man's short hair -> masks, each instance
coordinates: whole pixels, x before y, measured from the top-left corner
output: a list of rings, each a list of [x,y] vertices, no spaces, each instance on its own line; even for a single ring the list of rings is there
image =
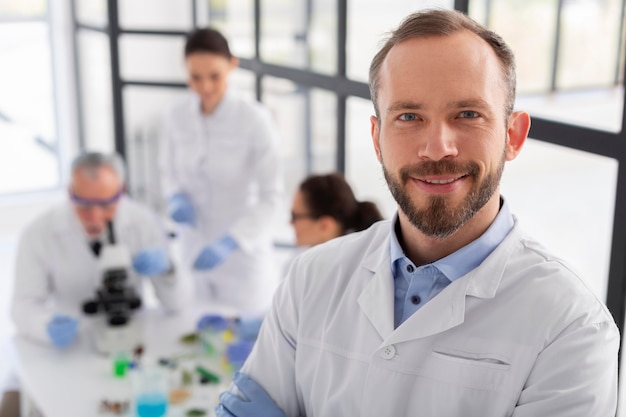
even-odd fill
[[[125,184],[126,180],[126,171],[123,158],[118,153],[112,153],[108,154],[100,152],[83,152],[76,157],[72,162],[71,167],[71,173],[72,177],[78,170],[85,170],[89,175],[94,177],[97,176],[98,170],[103,167],[107,167],[113,170],[122,183]]]
[[[484,40],[492,49],[499,60],[503,76],[502,80],[506,95],[505,102],[505,115],[507,120],[513,110],[516,92],[516,80],[515,61],[513,52],[500,36],[494,32],[484,27],[459,11],[440,9],[431,9],[416,12],[406,17],[401,23],[398,28],[391,32],[387,40],[371,62],[369,73],[369,82],[371,99],[373,103],[376,115],[379,118],[379,110],[377,102],[379,83],[379,73],[383,63],[392,47],[405,40],[416,38],[423,38],[441,36],[448,36],[466,30],[475,34]]]

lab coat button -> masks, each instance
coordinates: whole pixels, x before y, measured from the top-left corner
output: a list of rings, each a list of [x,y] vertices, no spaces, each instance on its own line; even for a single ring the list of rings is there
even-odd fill
[[[381,352],[381,357],[388,360],[394,358],[396,353],[396,350],[394,346],[392,345],[388,346],[386,346]]]

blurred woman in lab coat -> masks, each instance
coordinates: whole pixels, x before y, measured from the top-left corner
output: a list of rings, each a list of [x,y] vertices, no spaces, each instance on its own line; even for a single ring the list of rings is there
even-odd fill
[[[188,36],[185,48],[185,61],[191,93],[169,111],[163,123],[160,141],[160,166],[163,190],[167,199],[167,215],[177,224],[180,241],[182,267],[188,267],[194,277],[196,292],[200,300],[232,308],[239,314],[262,314],[268,306],[278,281],[278,275],[273,257],[272,224],[281,193],[281,187],[277,141],[277,131],[267,110],[258,102],[244,99],[228,82],[229,75],[238,65],[238,59],[232,55],[227,41],[222,34],[212,28],[194,30]]]

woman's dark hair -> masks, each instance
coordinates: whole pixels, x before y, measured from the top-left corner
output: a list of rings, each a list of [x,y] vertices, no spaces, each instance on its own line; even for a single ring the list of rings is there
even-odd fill
[[[313,175],[306,178],[299,187],[310,215],[314,218],[329,216],[336,220],[341,225],[343,234],[366,229],[374,223],[384,218],[375,203],[367,201],[363,202],[357,201],[351,188],[341,173],[332,173],[324,175]]]
[[[210,53],[223,56],[228,59],[233,58],[226,38],[218,31],[212,28],[201,28],[190,32],[187,36],[185,48],[185,57],[186,57],[194,53]]]

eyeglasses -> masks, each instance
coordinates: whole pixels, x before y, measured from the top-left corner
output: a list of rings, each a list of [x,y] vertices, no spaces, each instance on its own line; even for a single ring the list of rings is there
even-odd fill
[[[293,223],[301,219],[315,219],[316,217],[310,214],[306,213],[296,213],[292,211],[290,219],[291,223]]]
[[[109,209],[113,205],[118,202],[123,194],[123,189],[120,189],[116,194],[109,198],[105,199],[96,199],[84,198],[76,195],[74,191],[70,189],[69,195],[72,202],[82,208],[89,208],[93,207],[98,206],[104,209]]]

